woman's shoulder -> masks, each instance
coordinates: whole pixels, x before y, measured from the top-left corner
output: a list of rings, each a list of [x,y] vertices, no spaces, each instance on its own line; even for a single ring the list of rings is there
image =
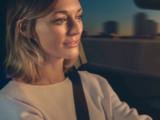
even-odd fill
[[[109,84],[107,80],[108,79],[106,79],[103,77],[97,74],[88,72],[89,71],[78,71],[79,74],[82,82],[84,86],[86,86],[88,89],[89,87],[92,88],[98,89],[98,88],[102,90],[107,89],[109,89],[107,88],[111,86]]]
[[[23,120],[29,117],[33,117],[34,120],[43,120],[39,117],[43,117],[41,113],[34,107],[31,105],[29,101],[27,101],[27,98],[23,92],[25,92],[16,84],[13,83],[15,82],[9,82],[5,87],[0,90],[0,120],[20,120],[24,119]]]
[[[4,109],[8,107],[10,106],[8,105],[14,105],[12,104],[16,102],[14,101],[19,101],[19,97],[22,95],[20,94],[21,92],[17,86],[16,86],[11,82],[8,83],[8,84],[3,87],[0,91],[0,104],[1,108],[0,106],[0,111],[1,113],[2,109]]]
[[[79,74],[82,80],[86,80],[90,82],[95,82],[104,83],[108,83],[107,79],[106,79],[103,77],[97,74],[88,72],[89,71],[78,71]]]
[[[16,100],[24,98],[23,89],[22,91],[21,87],[16,84],[12,81],[11,80],[8,84],[3,87],[0,91],[0,101],[2,102],[3,101],[8,102],[5,100],[9,99],[12,100],[10,99],[15,100]]]
[[[0,97],[2,97],[4,95],[10,94],[9,93],[14,91],[13,86],[13,84],[11,82],[11,81],[3,87],[0,91]]]

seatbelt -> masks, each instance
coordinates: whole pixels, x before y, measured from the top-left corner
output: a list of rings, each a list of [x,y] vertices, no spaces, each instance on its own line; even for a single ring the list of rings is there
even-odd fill
[[[74,99],[75,107],[77,118],[77,120],[89,120],[89,114],[87,104],[84,93],[81,80],[79,75],[76,69],[74,69],[74,70],[68,73],[67,75],[71,81],[73,86],[73,91]]]

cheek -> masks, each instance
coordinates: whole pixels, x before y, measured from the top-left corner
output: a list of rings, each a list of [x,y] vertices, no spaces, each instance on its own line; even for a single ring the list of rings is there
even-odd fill
[[[38,36],[38,38],[42,46],[46,46],[47,47],[55,45],[57,46],[58,45],[63,41],[64,41],[65,37],[65,30],[61,29],[60,29],[57,27],[49,25],[41,25],[37,27],[36,28],[36,32]]]

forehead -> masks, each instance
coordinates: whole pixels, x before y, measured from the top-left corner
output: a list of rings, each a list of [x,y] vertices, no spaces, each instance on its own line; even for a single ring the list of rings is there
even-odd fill
[[[79,2],[79,0],[58,0],[57,4],[55,5],[57,6],[55,6],[53,11],[64,10],[69,11],[76,10],[76,11],[81,8],[81,6]]]

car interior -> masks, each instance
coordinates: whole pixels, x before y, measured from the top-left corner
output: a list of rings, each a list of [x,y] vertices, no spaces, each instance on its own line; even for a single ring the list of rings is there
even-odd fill
[[[130,47],[130,41],[124,42],[123,40],[122,42],[115,39],[115,41],[103,41],[102,38],[96,36],[92,36],[86,35],[88,36],[82,36],[79,49],[80,49],[80,53],[77,60],[75,64],[75,68],[80,71],[87,71],[91,73],[97,74],[105,78],[109,83],[118,96],[119,96],[120,100],[125,102],[132,108],[136,108],[139,114],[145,114],[150,115],[153,119],[154,120],[160,120],[160,73],[158,76],[158,70],[155,74],[138,70],[133,69],[129,69],[126,67],[121,67],[108,64],[107,63],[107,58],[103,58],[106,56],[110,57],[112,52],[115,56],[112,57],[115,58],[116,63],[118,60],[119,62],[118,57],[114,57],[116,56],[116,54],[126,53],[123,51],[127,51],[126,54],[128,53],[127,49],[133,50],[139,46],[143,43],[138,43],[133,42],[136,47]],[[6,74],[3,62],[5,57],[6,52],[5,47],[5,17],[6,13],[5,10],[6,6],[6,2],[3,1],[0,8],[1,19],[0,20],[1,27],[0,30],[1,34],[0,35],[0,64],[0,89],[1,89],[11,80],[6,78]],[[140,8],[147,9],[156,10],[160,10],[160,0],[152,1],[154,0],[133,0],[136,6]],[[149,41],[150,42],[146,42],[142,45],[148,46],[144,50],[144,51],[150,49],[149,45],[153,44],[153,43]],[[123,64],[127,64],[128,58],[126,58],[128,57],[124,58],[126,61],[123,60]],[[122,45],[122,48],[116,48],[117,45]],[[114,63],[114,59],[109,62],[108,63]],[[105,48],[106,51],[101,50],[98,49]],[[99,43],[99,38],[100,40],[105,43]],[[154,43],[155,44],[160,48],[159,42],[158,44]],[[131,57],[137,57],[132,54]],[[110,45],[114,45],[111,48]],[[140,52],[138,56],[141,56]],[[159,54],[155,54],[156,57]],[[107,54],[107,51],[111,51],[109,52]],[[149,54],[154,54],[153,52]],[[98,55],[102,55],[101,57]],[[129,48],[126,47],[129,46]]]

